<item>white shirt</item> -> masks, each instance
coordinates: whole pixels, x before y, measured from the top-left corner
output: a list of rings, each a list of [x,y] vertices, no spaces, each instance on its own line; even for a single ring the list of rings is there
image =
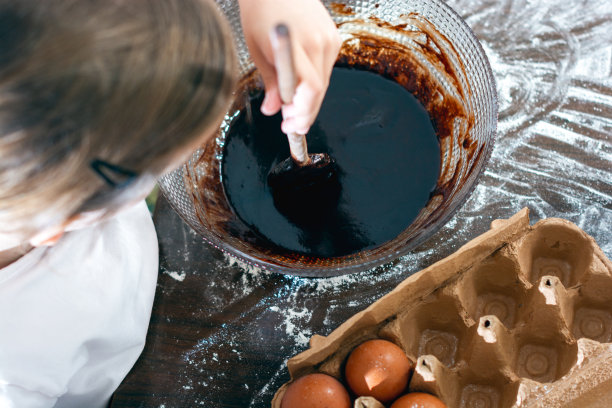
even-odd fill
[[[105,407],[112,393],[132,367],[143,349],[154,297],[158,268],[158,246],[154,227],[146,206],[143,202],[93,227],[67,233],[54,247],[39,247],[0,271],[0,408],[68,407],[83,408]]]

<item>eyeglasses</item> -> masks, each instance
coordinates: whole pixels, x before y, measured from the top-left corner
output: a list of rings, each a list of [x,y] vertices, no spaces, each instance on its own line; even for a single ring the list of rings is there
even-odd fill
[[[100,190],[88,199],[78,210],[79,213],[84,212],[97,211],[103,209],[107,210],[111,212],[147,194],[155,186],[156,178],[153,174],[147,173],[140,174],[134,171],[108,162],[100,159],[93,159],[90,164],[91,169],[103,180],[105,181],[109,188]]]
[[[116,188],[122,188],[132,183],[138,175],[136,172],[124,168],[99,159],[95,159],[91,161],[90,166],[95,173],[99,176],[110,186]]]

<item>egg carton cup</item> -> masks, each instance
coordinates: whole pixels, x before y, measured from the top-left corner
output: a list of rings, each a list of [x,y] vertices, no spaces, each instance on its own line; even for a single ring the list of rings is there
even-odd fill
[[[326,337],[317,335],[311,337],[309,349],[291,358],[287,364],[292,381],[311,372],[327,373],[344,382],[343,367],[351,350],[366,340],[377,338],[387,339],[400,346],[416,365],[407,390],[428,392],[437,396],[449,407],[612,407],[612,264],[593,239],[571,222],[557,218],[545,219],[530,227],[528,210],[524,209],[507,220],[493,220],[490,230],[469,242],[452,255],[411,276],[382,298],[349,319]],[[369,408],[383,406],[370,399],[357,399],[354,407]],[[272,408],[279,408],[288,382],[278,390],[272,402]]]

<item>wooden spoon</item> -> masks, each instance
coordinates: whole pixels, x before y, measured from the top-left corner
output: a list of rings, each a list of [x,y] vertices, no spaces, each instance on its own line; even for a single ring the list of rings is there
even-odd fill
[[[268,175],[268,183],[274,192],[283,194],[287,190],[293,190],[317,188],[319,183],[325,183],[334,178],[336,170],[335,161],[327,154],[322,153],[314,154],[309,154],[305,135],[294,133],[287,134],[291,156],[271,169]],[[288,27],[282,23],[277,25],[271,33],[270,38],[272,44],[280,94],[283,104],[288,104],[292,102],[294,96],[297,83],[291,40]]]

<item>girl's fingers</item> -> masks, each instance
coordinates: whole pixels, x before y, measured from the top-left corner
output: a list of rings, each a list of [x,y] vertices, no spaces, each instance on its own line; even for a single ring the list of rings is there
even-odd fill
[[[282,104],[278,87],[276,72],[273,64],[265,56],[257,46],[251,46],[251,56],[259,71],[264,83],[265,93],[265,97],[260,110],[264,115],[271,116],[279,112],[281,108]]]
[[[281,109],[282,103],[279,92],[278,87],[275,82],[265,86],[265,95],[264,100],[261,106],[261,111],[264,115],[269,116],[275,115]]]
[[[283,107],[283,114],[284,120],[283,125],[283,131],[299,133],[306,133],[314,121],[317,115],[326,90],[327,78],[323,77],[301,47],[295,48],[295,63],[299,82],[292,103]]]
[[[328,81],[331,75],[332,70],[338,57],[339,52],[342,44],[341,38],[337,30],[333,30],[330,34],[330,38],[328,39],[327,46],[324,52],[324,68],[323,72]]]

